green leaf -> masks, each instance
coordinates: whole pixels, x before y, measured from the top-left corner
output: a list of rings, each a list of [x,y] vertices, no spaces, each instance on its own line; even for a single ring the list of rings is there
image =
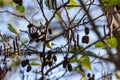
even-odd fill
[[[79,60],[82,66],[89,70],[91,70],[91,67],[90,58],[86,56],[84,56],[79,59]]]
[[[17,5],[16,8],[16,10],[22,13],[24,13],[24,9],[25,11],[24,6],[21,6]]]
[[[20,31],[15,27],[10,24],[8,24],[8,29],[12,32],[16,34],[20,34]]]
[[[107,44],[108,44],[112,47],[116,48],[117,46],[117,41],[115,37],[111,37],[113,38],[107,38],[106,40]]]
[[[69,5],[78,5],[77,1],[76,3],[75,1],[76,0],[70,0]],[[74,7],[69,7],[66,9],[70,9]]]
[[[33,66],[39,66],[40,64],[36,62],[31,62],[30,65]]]
[[[7,4],[12,5],[15,3],[12,1],[11,1]]]
[[[70,0],[69,4],[72,5],[78,5],[77,1],[76,3],[75,0]]]
[[[105,7],[113,6],[118,5],[120,4],[120,0],[101,0],[101,1]]]
[[[107,46],[102,42],[100,41],[96,43],[95,46],[97,48],[102,48],[100,47],[107,48]]]
[[[48,42],[47,45],[48,48],[52,48],[52,43],[50,42]]]
[[[76,62],[79,60],[75,57],[71,59],[70,62],[73,62],[71,63]]]
[[[52,0],[45,0],[45,5],[50,9],[54,9],[54,4],[53,6]]]
[[[48,48],[52,48],[53,44],[54,46],[55,44],[51,42],[48,42],[47,45]]]

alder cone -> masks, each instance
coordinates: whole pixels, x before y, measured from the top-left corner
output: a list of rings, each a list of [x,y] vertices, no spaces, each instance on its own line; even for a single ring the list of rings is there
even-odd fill
[[[49,28],[48,30],[49,34],[52,34],[52,30]]]
[[[63,63],[63,68],[66,68],[66,64],[67,65],[65,61]]]
[[[67,64],[71,61],[70,60],[66,55],[64,58],[65,63]]]
[[[29,65],[28,64],[26,72],[27,71],[28,72],[33,68]]]
[[[53,63],[51,60],[48,64],[50,68],[53,64]]]
[[[85,27],[85,34],[88,35],[89,33],[89,28],[87,27]]]
[[[72,71],[72,66],[69,62],[68,67],[68,71]]]
[[[48,54],[47,57],[48,60],[51,60],[52,56],[52,54]]]
[[[32,40],[33,39],[35,39],[39,38],[39,35],[36,31],[35,33],[31,33]]]
[[[27,65],[26,62],[27,61],[22,61],[21,66],[24,67]]]
[[[28,24],[27,28],[30,28],[34,25],[30,23],[31,24]]]
[[[31,56],[31,52],[27,52],[28,55]]]
[[[82,43],[84,43],[88,44],[89,42],[89,37],[87,36],[83,36],[82,39]]]
[[[29,64],[29,60],[27,58],[26,61],[25,61],[27,65]]]
[[[56,54],[55,56],[54,54],[53,59],[56,63],[57,59]]]
[[[92,75],[89,73],[88,72],[87,77],[90,77]]]

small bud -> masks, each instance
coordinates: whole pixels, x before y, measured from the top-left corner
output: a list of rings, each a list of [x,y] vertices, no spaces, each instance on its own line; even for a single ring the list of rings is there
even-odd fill
[[[30,28],[34,25],[30,23],[31,24],[28,24],[27,28]]]

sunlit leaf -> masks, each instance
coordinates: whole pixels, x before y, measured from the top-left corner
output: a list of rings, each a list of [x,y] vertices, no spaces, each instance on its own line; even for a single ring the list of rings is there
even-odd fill
[[[102,48],[100,47],[106,48],[107,46],[102,42],[100,41],[96,43],[95,46],[97,48]]]
[[[69,5],[78,5],[77,1],[76,3],[75,1],[76,0],[70,0]],[[74,7],[69,7],[66,9],[72,9]]]
[[[48,48],[52,48],[53,44],[54,46],[55,44],[51,42],[48,42],[47,45]]]
[[[24,13],[24,9],[25,11],[24,6],[21,6],[17,5],[16,8],[16,10],[22,13]]]
[[[11,1],[7,4],[12,5],[15,3],[12,1]]]
[[[70,62],[73,62],[71,63],[76,62],[79,60],[75,57],[71,59]]]
[[[86,80],[86,77],[85,76],[81,76],[83,77],[79,80]]]
[[[12,32],[16,34],[20,34],[20,31],[15,27],[10,24],[8,24],[8,29]]]
[[[112,47],[116,48],[117,46],[117,41],[115,37],[111,37],[113,38],[107,38],[106,40],[107,44],[108,44]]]
[[[18,59],[19,57],[18,53],[16,52],[14,53],[12,53],[12,57],[15,59]]]
[[[119,78],[120,80],[120,70],[117,70],[115,74],[118,80]]]
[[[86,56],[84,56],[79,59],[79,60],[82,66],[89,70],[91,70],[91,67],[90,58]]]
[[[120,0],[101,0],[101,1],[104,5],[106,7],[118,5],[120,4]]]
[[[33,66],[39,66],[40,64],[36,62],[31,62],[30,65]]]
[[[77,1],[76,3],[75,0],[70,0],[69,4],[72,5],[78,5]]]

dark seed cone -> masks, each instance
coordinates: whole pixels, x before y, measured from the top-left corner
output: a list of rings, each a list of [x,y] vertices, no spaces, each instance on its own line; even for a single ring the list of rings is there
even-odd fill
[[[55,56],[54,54],[53,59],[56,63],[57,59],[56,54]]]
[[[27,71],[28,72],[33,68],[29,65],[28,64],[26,72]]]
[[[52,54],[48,54],[47,57],[48,60],[51,60],[52,58]]]
[[[63,64],[63,68],[66,68],[66,64],[67,65],[64,60]]]
[[[28,55],[31,56],[31,52],[27,52]]]
[[[43,62],[43,66],[44,66],[48,65],[48,62]]]
[[[24,67],[27,65],[26,62],[27,61],[22,61],[21,66]]]
[[[89,37],[87,36],[83,36],[82,39],[82,43],[84,43],[88,44],[89,42]]]
[[[90,79],[91,74],[89,73],[88,72],[87,77],[89,77]]]
[[[72,65],[69,63],[67,67],[68,67],[68,71],[72,71]]]
[[[30,28],[34,25],[30,23],[31,24],[28,24],[27,28]]]
[[[89,33],[89,28],[87,27],[85,27],[85,34],[88,35]]]
[[[63,58],[65,59],[64,60],[67,65],[70,61],[70,60],[67,56]]]
[[[52,34],[52,30],[49,28],[48,30],[49,34]]]

